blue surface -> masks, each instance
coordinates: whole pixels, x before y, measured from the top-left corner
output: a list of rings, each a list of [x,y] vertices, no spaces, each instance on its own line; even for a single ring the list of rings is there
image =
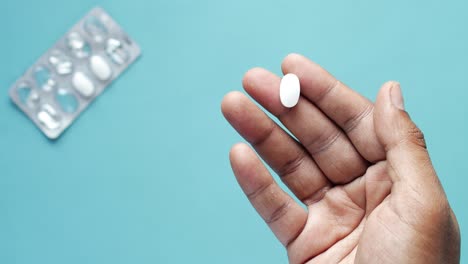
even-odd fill
[[[284,250],[245,199],[230,170],[227,153],[231,145],[240,139],[222,118],[218,107],[223,95],[230,90],[240,90],[243,73],[253,66],[262,66],[279,73],[282,58],[290,52],[302,53],[320,63],[345,82],[373,100],[382,82],[393,79],[401,82],[409,112],[426,134],[433,160],[463,230],[468,229],[467,156],[468,77],[466,62],[468,58],[468,2],[464,0],[446,1],[374,1],[370,0],[302,1],[187,1],[117,1],[59,1],[43,0],[39,1],[4,1],[2,5],[0,51],[0,149],[0,263],[70,263],[283,263],[287,260]],[[106,9],[142,47],[143,56],[94,103],[58,141],[50,142],[9,101],[7,94],[10,84],[82,16],[98,4]],[[462,251],[467,252],[468,246],[464,242]],[[468,263],[467,253],[461,258]]]

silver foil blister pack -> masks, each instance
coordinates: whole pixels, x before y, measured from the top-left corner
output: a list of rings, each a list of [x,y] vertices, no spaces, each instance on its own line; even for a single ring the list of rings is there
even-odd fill
[[[99,7],[92,10],[76,24],[50,49],[33,64],[12,86],[10,90],[10,96],[13,101],[39,128],[48,138],[55,139],[85,110],[92,101],[104,91],[106,87],[137,59],[141,52],[139,47],[105,11]]]

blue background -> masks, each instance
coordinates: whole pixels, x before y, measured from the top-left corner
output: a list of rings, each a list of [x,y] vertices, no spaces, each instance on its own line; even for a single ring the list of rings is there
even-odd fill
[[[222,117],[218,106],[224,94],[231,90],[241,90],[241,77],[250,67],[261,66],[280,74],[280,62],[290,52],[302,53],[323,65],[343,81],[373,100],[381,84],[390,79],[401,81],[408,111],[426,134],[434,163],[463,230],[468,229],[468,204],[467,120],[468,2],[464,0],[452,1],[377,1],[373,0],[295,1],[240,0],[236,1],[148,1],[141,0],[73,1],[8,1],[1,3],[0,30],[0,145],[0,263],[114,263],[283,263],[287,261],[284,250],[248,203],[234,179],[228,161],[228,150],[233,143],[241,140]],[[58,141],[50,142],[10,102],[7,94],[10,84],[77,21],[95,5],[103,6],[142,47],[143,56],[96,101]],[[468,251],[466,242],[462,251]]]

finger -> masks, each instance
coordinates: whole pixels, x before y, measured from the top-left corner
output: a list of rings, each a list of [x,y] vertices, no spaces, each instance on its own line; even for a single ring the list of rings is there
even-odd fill
[[[239,92],[231,92],[223,98],[222,107],[222,112],[228,121],[257,151],[260,155],[271,168],[276,171],[282,180],[301,201],[308,204],[320,199],[324,192],[330,185],[330,183],[317,166],[312,159],[300,145],[274,122],[250,100],[243,94]]]
[[[307,220],[307,212],[279,187],[262,163],[251,149],[246,144],[237,144],[231,149],[230,158],[232,168],[239,184],[250,201],[259,214],[269,226],[281,243],[286,246],[299,235]]]
[[[390,202],[392,210],[403,224],[401,227],[406,228],[409,232],[418,231],[418,235],[422,234],[428,238],[438,237],[442,230],[452,230],[447,223],[453,223],[452,213],[445,194],[430,160],[423,134],[410,118],[404,108],[400,85],[395,82],[389,82],[383,86],[377,97],[374,120],[378,138],[386,150],[387,168],[388,175],[394,183],[391,191]],[[452,247],[454,253],[460,252],[458,247]]]
[[[290,73],[294,73],[299,77],[301,85],[301,94],[316,105],[345,132],[361,155],[370,162],[375,162],[383,159],[385,156],[383,147],[379,143],[374,131],[373,118],[373,105],[370,101],[340,82],[325,70],[316,64],[301,55],[293,54],[286,57],[282,65],[282,69],[285,74]]]
[[[301,97],[299,103],[293,108],[286,108],[280,103],[279,96],[279,90],[280,78],[274,74],[264,69],[257,68],[251,70],[245,75],[243,83],[245,89],[252,97],[269,111],[280,119],[280,120],[286,127],[302,144],[308,151],[328,179],[335,183],[346,183],[351,181],[364,173],[367,167],[367,163],[357,151],[344,133],[326,116],[315,106],[306,99]]]
[[[395,82],[388,82],[382,88],[378,95],[374,119],[377,135],[381,143],[385,148],[390,170],[389,175],[393,182],[404,182],[398,186],[410,186],[426,198],[435,197],[443,191],[428,154],[423,134],[419,128],[413,123],[408,114],[404,111],[403,100],[401,93],[400,85]]]

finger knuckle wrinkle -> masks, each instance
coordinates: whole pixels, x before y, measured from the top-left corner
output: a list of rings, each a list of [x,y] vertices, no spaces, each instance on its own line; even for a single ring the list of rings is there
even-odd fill
[[[407,130],[407,139],[413,143],[425,149],[427,148],[427,147],[424,134],[423,133],[417,126],[414,126]]]
[[[265,221],[267,224],[271,224],[279,220],[288,213],[288,212],[290,205],[290,201],[286,201],[282,203],[281,203],[278,207],[274,209],[270,215],[265,219]]]
[[[273,134],[277,128],[274,124],[270,124],[272,125],[264,131],[259,137],[253,140],[251,140],[251,144],[254,146],[258,146],[262,144],[268,140]]]
[[[252,201],[253,200],[265,193],[267,189],[271,188],[274,184],[273,180],[272,182],[271,182],[267,184],[263,185],[256,190],[250,193],[246,194],[247,198]]]
[[[330,86],[329,84],[329,87],[321,93],[315,101],[315,103],[320,103],[328,95],[332,93],[332,91],[336,90],[341,84],[342,83],[338,80],[334,80]]]
[[[284,178],[297,172],[302,165],[305,159],[306,155],[304,152],[300,152],[302,153],[299,153],[294,157],[286,161],[282,167],[277,171],[279,176],[282,178]]]
[[[361,122],[363,120],[367,117],[373,112],[374,106],[370,104],[367,106],[356,115],[351,116],[351,117],[344,121],[343,126],[343,130],[347,133],[349,133],[355,129]]]
[[[336,132],[332,133],[327,133],[325,132],[315,140],[307,144],[305,144],[306,147],[312,155],[315,155],[320,153],[326,150],[332,146],[335,141],[337,141],[342,134],[343,133],[337,130]]]

